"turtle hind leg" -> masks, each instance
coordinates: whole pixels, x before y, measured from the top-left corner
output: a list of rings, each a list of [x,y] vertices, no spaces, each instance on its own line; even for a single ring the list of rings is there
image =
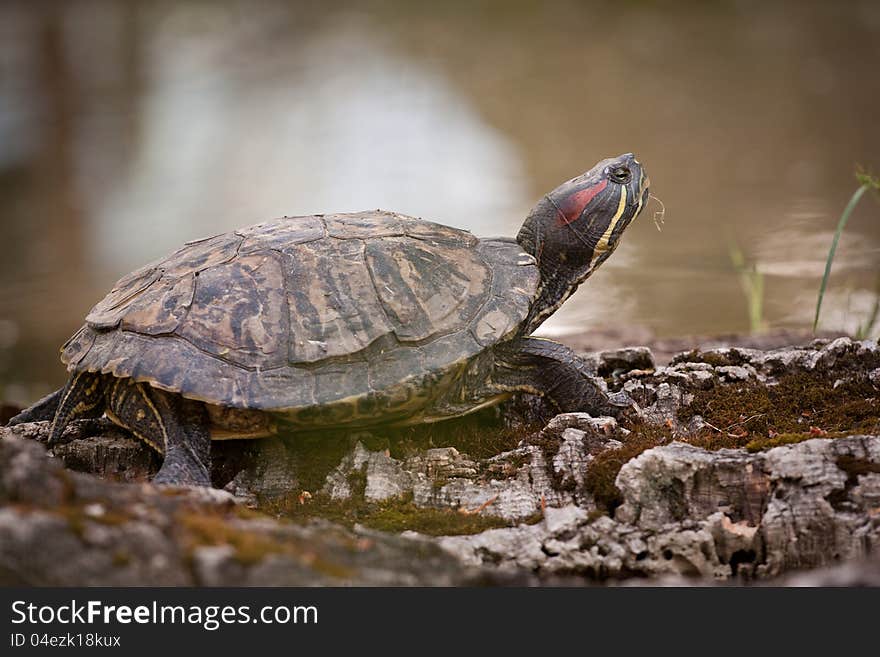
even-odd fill
[[[114,422],[128,429],[137,437],[163,455],[163,464],[153,480],[155,484],[211,486],[210,471],[210,447],[209,418],[203,404],[128,379],[120,379],[108,390],[108,414]]]
[[[73,375],[61,390],[40,401],[37,405],[45,403],[44,410],[48,410],[51,405],[56,405],[48,441],[49,446],[58,443],[67,425],[74,420],[84,418],[98,418],[104,413],[106,405],[106,377],[99,373],[81,372]],[[57,399],[50,399],[57,393]]]
[[[210,469],[210,435],[208,415],[202,403],[154,389],[156,405],[164,419],[166,427],[166,446],[163,464],[152,482],[159,484],[211,486]]]
[[[26,409],[9,419],[6,426],[14,426],[18,424],[48,420],[53,420],[64,391],[64,387],[44,397]]]

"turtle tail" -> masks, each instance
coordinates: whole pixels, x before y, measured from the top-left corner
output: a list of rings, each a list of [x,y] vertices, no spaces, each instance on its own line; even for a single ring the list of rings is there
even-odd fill
[[[81,372],[73,375],[61,391],[51,428],[48,443],[52,445],[58,442],[66,427],[71,421],[82,418],[98,418],[104,413],[105,407],[106,378],[99,373]]]

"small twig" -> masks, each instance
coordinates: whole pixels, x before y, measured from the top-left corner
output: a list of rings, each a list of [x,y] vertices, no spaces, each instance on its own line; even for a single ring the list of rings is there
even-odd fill
[[[460,508],[459,512],[465,515],[474,515],[478,514],[486,508],[492,504],[498,499],[499,495],[495,495],[482,504],[477,508],[473,510],[468,510],[464,508]]]
[[[757,414],[749,417],[739,422],[733,424],[727,427],[726,432],[735,427],[743,425],[754,419],[764,416],[766,414],[762,413],[761,414]]]
[[[756,414],[741,421],[728,426],[724,429],[719,428],[712,424],[704,420],[703,421],[705,425],[718,432],[726,435],[727,437],[736,438],[743,437],[737,434],[730,433],[730,430],[736,427],[741,426],[754,419],[761,417],[766,414]]]
[[[704,420],[703,419],[704,424],[719,433],[726,433],[725,431]]]

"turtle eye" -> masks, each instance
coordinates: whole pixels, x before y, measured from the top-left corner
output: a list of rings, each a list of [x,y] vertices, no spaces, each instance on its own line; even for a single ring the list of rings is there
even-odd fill
[[[612,182],[620,184],[627,184],[632,178],[632,174],[630,169],[625,166],[617,166],[609,168],[607,172],[609,178]]]

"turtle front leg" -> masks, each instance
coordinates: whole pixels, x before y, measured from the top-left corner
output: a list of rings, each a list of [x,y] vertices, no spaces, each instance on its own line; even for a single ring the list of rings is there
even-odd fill
[[[163,455],[163,464],[153,480],[155,484],[202,486],[210,487],[210,436],[208,415],[202,403],[184,398],[129,379],[120,379],[109,389],[107,415],[116,423],[128,429],[137,437]]]
[[[497,351],[495,370],[492,377],[493,384],[502,390],[516,390],[540,395],[548,399],[562,412],[587,412],[593,415],[610,415],[619,419],[634,420],[639,417],[639,408],[632,398],[624,392],[608,394],[601,380],[591,374],[587,365],[572,349],[551,340],[532,337],[523,337],[505,345]]]
[[[100,427],[100,416],[104,413],[105,396],[105,382],[102,374],[83,372],[72,375],[64,387],[44,397],[9,420],[7,427],[25,423],[50,420],[51,424],[47,443],[51,446],[58,444],[67,425],[74,420],[93,423]]]
[[[48,420],[51,421],[54,417],[65,388],[62,388],[42,398],[16,415],[9,419],[7,426],[14,426],[18,424]]]
[[[86,372],[80,372],[73,375],[62,389],[55,404],[55,410],[48,440],[50,446],[58,444],[61,440],[65,428],[71,421],[79,419],[97,419],[104,413],[106,402],[106,380],[104,376],[98,373]],[[46,405],[47,409],[52,405],[52,400]]]

